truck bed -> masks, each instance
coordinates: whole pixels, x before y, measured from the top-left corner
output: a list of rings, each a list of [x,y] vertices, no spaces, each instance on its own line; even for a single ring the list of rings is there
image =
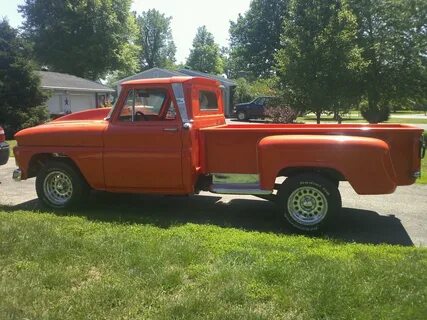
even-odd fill
[[[259,141],[266,136],[279,135],[335,135],[369,137],[385,141],[389,146],[398,185],[409,185],[415,182],[413,173],[419,170],[419,144],[414,142],[419,140],[423,130],[414,126],[398,124],[379,124],[375,125],[355,124],[266,124],[259,125],[246,124],[228,124],[200,129],[200,167],[202,173],[231,173],[258,174],[257,153],[257,146]],[[369,159],[361,159],[361,161],[369,161]]]

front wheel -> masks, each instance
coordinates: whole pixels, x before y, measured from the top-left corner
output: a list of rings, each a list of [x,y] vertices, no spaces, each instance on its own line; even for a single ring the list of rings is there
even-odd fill
[[[237,113],[237,117],[239,121],[245,121],[247,120],[247,116],[245,112],[244,111],[240,111]]]
[[[288,222],[297,229],[303,231],[315,231],[319,230],[333,220],[333,217],[337,215],[341,209],[341,197],[336,183],[316,174],[302,174],[297,176],[288,178],[283,182],[278,194],[278,200],[281,211]]]
[[[86,182],[79,172],[72,166],[67,163],[59,161],[49,161],[39,172],[36,178],[36,192],[43,205],[57,209],[68,208],[75,205],[85,198],[88,194],[89,188]]]

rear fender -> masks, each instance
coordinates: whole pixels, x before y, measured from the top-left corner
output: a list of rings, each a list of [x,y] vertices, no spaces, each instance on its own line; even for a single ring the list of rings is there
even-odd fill
[[[391,160],[389,147],[387,143],[378,139],[363,137],[332,135],[279,135],[262,138],[258,144],[258,168],[260,175],[260,183],[261,189],[273,190],[276,177],[286,169],[297,168],[314,168],[335,170],[347,180],[358,194],[383,194],[392,193],[397,186],[396,177]]]

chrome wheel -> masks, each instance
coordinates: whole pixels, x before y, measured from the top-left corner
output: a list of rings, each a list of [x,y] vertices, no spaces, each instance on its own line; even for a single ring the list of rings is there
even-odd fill
[[[71,178],[67,174],[62,171],[51,171],[45,178],[43,184],[43,189],[45,197],[54,205],[61,206],[68,202],[71,198],[73,194],[73,186]]]
[[[288,199],[287,207],[289,214],[296,222],[307,226],[314,225],[319,223],[325,218],[328,211],[328,203],[326,197],[323,192],[316,188],[308,186],[303,186],[294,190],[291,194]]]

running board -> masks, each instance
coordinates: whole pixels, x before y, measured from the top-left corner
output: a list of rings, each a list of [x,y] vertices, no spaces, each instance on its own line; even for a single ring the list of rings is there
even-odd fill
[[[264,190],[260,188],[259,181],[259,176],[256,174],[223,174],[217,173],[212,175],[213,177],[212,181],[213,183],[210,187],[210,191],[214,193],[228,194],[249,195],[268,195],[272,194],[273,190]]]

